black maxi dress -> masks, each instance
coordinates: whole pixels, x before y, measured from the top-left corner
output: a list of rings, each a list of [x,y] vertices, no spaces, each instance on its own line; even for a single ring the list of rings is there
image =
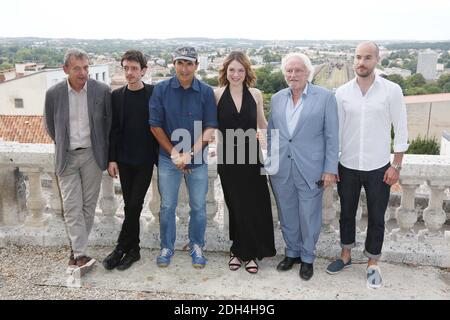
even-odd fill
[[[274,242],[274,231],[270,197],[266,175],[260,175],[262,164],[259,142],[256,142],[257,150],[253,150],[257,155],[257,162],[250,163],[249,148],[256,143],[249,143],[249,139],[256,139],[256,134],[250,134],[245,140],[245,164],[237,164],[237,153],[239,140],[229,142],[233,144],[234,152],[234,161],[231,165],[226,163],[226,153],[227,148],[226,129],[241,129],[245,131],[249,129],[257,130],[257,110],[256,103],[248,88],[244,84],[241,110],[238,112],[231,95],[228,85],[218,103],[218,116],[219,128],[223,138],[219,139],[218,154],[222,153],[223,163],[218,163],[218,170],[224,195],[224,199],[229,210],[229,235],[232,242],[231,252],[245,261],[256,258],[260,260],[265,257],[270,257],[276,254]]]

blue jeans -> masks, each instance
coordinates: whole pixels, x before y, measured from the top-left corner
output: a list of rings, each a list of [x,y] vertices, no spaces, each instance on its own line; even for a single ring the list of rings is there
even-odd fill
[[[190,217],[188,233],[189,239],[189,246],[191,247],[196,244],[204,248],[204,238],[206,226],[206,199],[208,188],[208,168],[207,164],[203,164],[192,169],[191,174],[185,174],[176,167],[169,158],[160,155],[158,169],[158,185],[161,196],[160,219],[160,232],[161,248],[167,248],[173,250],[176,238],[176,211],[179,189],[182,177],[184,176],[186,183],[189,195]]]

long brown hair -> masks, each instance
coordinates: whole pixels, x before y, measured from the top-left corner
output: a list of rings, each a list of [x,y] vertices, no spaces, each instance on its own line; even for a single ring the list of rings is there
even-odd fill
[[[242,52],[238,51],[233,51],[224,59],[223,65],[219,71],[219,75],[218,80],[221,87],[225,86],[229,84],[227,77],[227,70],[230,63],[235,60],[242,64],[245,70],[246,74],[244,82],[246,86],[251,87],[256,84],[256,74],[252,69],[250,60],[246,54]]]

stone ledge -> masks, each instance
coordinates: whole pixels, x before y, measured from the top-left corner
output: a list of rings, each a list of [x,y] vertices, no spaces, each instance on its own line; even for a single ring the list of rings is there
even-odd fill
[[[443,235],[441,242],[434,244],[419,242],[417,240],[398,242],[390,240],[390,234],[386,234],[381,261],[448,268],[450,267],[450,247]],[[27,245],[56,246],[69,245],[68,239],[62,221],[53,217],[47,230],[38,231],[20,226],[14,227],[0,227],[0,246],[16,245],[23,246]],[[97,217],[89,242],[89,246],[115,246],[120,229],[120,225],[112,225],[99,223],[99,218]],[[206,232],[206,251],[228,252],[231,244],[228,238],[228,231],[219,226],[208,226]],[[319,239],[316,253],[318,257],[332,259],[339,256],[341,249],[339,243],[339,235],[334,232],[322,232]],[[141,248],[159,249],[159,226],[141,221]],[[188,243],[187,225],[177,225],[177,238],[175,246],[176,250],[183,250]],[[353,261],[358,262],[364,262],[368,259],[363,255],[365,238],[363,234],[357,234],[357,246],[353,251]],[[280,230],[277,226],[275,230],[275,242],[278,255],[284,255],[284,241]]]

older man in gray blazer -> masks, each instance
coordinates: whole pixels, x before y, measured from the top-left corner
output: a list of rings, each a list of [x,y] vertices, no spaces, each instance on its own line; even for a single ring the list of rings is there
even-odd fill
[[[56,174],[58,178],[63,200],[65,222],[72,249],[69,261],[68,274],[79,267],[82,274],[89,270],[96,261],[87,255],[88,238],[93,225],[96,205],[99,193],[102,177],[102,171],[107,168],[109,134],[111,123],[111,102],[110,87],[100,82],[89,79],[89,69],[88,56],[83,50],[71,49],[65,54],[63,70],[68,75],[67,79],[51,87],[46,93],[44,114],[46,128],[55,145]]]
[[[284,259],[276,268],[281,271],[290,270],[295,263],[301,263],[300,277],[305,280],[309,280],[313,274],[314,251],[320,233],[322,218],[322,202],[323,188],[327,187],[336,181],[338,162],[338,118],[336,100],[332,92],[310,83],[313,73],[313,68],[308,57],[300,53],[291,53],[284,58],[282,64],[282,70],[289,88],[281,90],[272,97],[271,104],[271,111],[268,127],[268,171],[273,191],[278,205],[281,227],[286,246]]]

